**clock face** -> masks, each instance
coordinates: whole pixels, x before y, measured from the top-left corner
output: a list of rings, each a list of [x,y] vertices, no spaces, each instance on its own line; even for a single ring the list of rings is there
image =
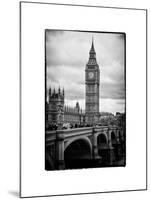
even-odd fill
[[[89,75],[90,80],[91,79],[94,77],[94,73],[93,72],[89,72],[88,77]]]

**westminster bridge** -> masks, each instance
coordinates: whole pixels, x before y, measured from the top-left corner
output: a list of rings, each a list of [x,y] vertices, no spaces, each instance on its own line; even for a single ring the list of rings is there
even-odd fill
[[[125,136],[123,128],[114,126],[101,126],[97,127],[87,127],[72,129],[60,130],[50,131],[46,130],[45,147],[45,159],[46,161],[45,166],[46,170],[66,169],[87,168],[91,167],[108,166],[113,166],[120,165],[125,166],[125,140]],[[122,158],[124,161],[121,165],[117,162]]]

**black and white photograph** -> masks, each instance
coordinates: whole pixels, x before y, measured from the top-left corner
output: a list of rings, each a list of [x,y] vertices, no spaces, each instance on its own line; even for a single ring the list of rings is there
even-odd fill
[[[113,192],[119,193],[120,199],[126,197],[121,194],[130,191],[141,191],[147,189],[147,113],[147,14],[147,10],[143,10],[125,7],[104,7],[106,3],[99,5],[85,5],[84,1],[78,4],[36,3],[20,2],[20,197],[50,197],[61,196],[65,198],[71,195],[78,198],[82,195],[88,198],[88,194],[101,195],[108,193],[114,198]]]
[[[103,32],[59,30],[46,29],[45,32],[45,170],[52,170],[79,169],[88,168],[111,167],[126,167],[126,72],[126,34],[122,32]]]

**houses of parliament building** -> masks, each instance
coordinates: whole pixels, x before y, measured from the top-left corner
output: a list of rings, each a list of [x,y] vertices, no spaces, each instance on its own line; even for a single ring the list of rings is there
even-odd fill
[[[65,91],[60,89],[60,87],[59,86],[58,91],[53,90],[49,87],[49,99],[47,103],[46,101],[46,126],[48,127],[52,124],[57,124],[60,128],[62,127],[64,123],[69,123],[73,125],[74,127],[77,126],[82,126],[96,124],[99,122],[100,115],[99,108],[99,97],[100,75],[100,71],[99,66],[97,63],[96,57],[96,53],[94,47],[93,40],[92,38],[92,43],[91,48],[89,54],[89,59],[86,65],[85,72],[85,112],[81,109],[79,103],[77,102],[74,108],[65,105]]]

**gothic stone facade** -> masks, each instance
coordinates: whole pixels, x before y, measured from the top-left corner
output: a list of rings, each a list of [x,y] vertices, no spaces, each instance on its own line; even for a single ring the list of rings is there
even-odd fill
[[[49,103],[47,104],[46,111],[46,116],[47,114],[46,121],[47,125],[57,124],[58,126],[62,126],[64,118],[63,119],[64,109],[64,89],[62,92],[59,87],[57,94],[54,88],[54,91],[52,92],[50,87],[49,89]]]
[[[47,127],[51,126],[52,125],[56,125],[61,128],[62,128],[63,124],[65,123],[69,123],[74,126],[76,125],[78,126],[83,125],[84,121],[84,115],[82,112],[82,108],[81,110],[78,102],[77,102],[75,107],[74,108],[64,105],[64,101],[65,97],[64,90],[61,91],[59,87],[57,93],[54,88],[53,93],[50,87],[49,90],[49,101],[46,105],[46,123]]]
[[[75,107],[74,108],[67,106],[64,107],[64,123],[68,123],[68,122],[74,126],[76,125],[79,126],[83,125],[84,121],[84,114],[82,112],[82,108],[81,110],[78,102],[77,102]]]

